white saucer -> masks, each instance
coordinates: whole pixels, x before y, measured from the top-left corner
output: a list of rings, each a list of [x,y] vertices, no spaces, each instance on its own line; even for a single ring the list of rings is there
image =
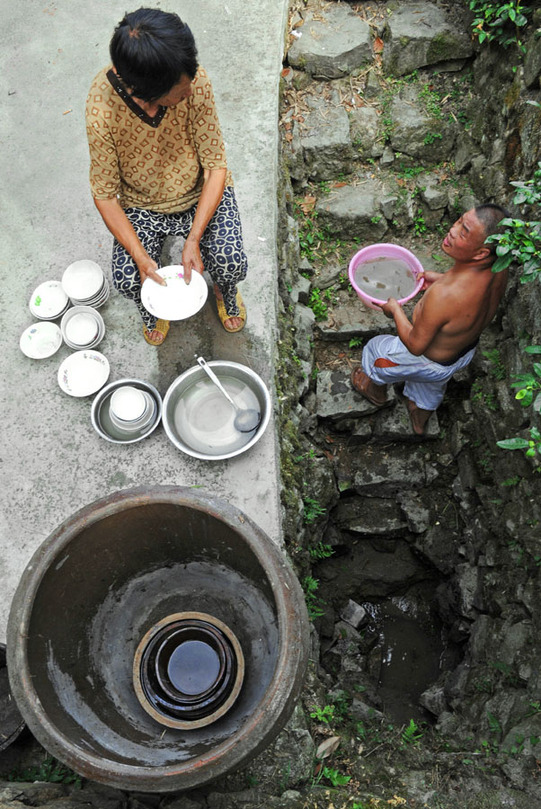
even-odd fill
[[[106,357],[99,352],[92,350],[76,351],[65,359],[58,370],[58,383],[62,390],[69,395],[76,397],[82,397],[90,395],[98,391],[107,381],[110,371],[109,363]]]
[[[28,357],[34,359],[43,359],[51,356],[58,350],[62,343],[62,336],[60,328],[55,324],[49,321],[42,321],[28,327],[21,336],[20,341],[20,347],[22,352]]]
[[[69,305],[68,297],[59,281],[51,280],[41,283],[34,291],[30,299],[29,306],[30,312],[36,317],[42,320],[50,320],[58,318],[66,309]]]
[[[156,282],[147,278],[142,285],[141,298],[144,307],[153,315],[158,318],[168,320],[181,320],[191,317],[201,309],[206,301],[208,294],[208,285],[200,273],[193,271],[189,286],[185,284],[182,264],[163,267],[156,272],[167,281],[167,286],[162,286]]]
[[[62,286],[65,292],[71,299],[84,300],[86,301],[96,295],[102,289],[104,282],[104,275],[100,266],[96,263],[90,260],[79,260],[71,264],[65,271],[62,278]]]

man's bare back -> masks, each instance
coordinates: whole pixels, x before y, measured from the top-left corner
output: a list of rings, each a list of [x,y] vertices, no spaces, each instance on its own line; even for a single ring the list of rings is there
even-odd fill
[[[501,206],[487,203],[465,213],[450,229],[442,244],[443,251],[455,262],[446,273],[425,272],[423,289],[427,290],[415,307],[411,322],[395,299],[391,298],[380,307],[386,315],[394,320],[398,337],[379,335],[371,339],[363,350],[362,365],[353,370],[351,380],[353,388],[377,407],[387,404],[386,385],[402,382],[413,429],[416,434],[422,435],[428,418],[442,401],[448,380],[453,374],[471,362],[480,335],[493,318],[506,288],[507,272],[493,273],[491,268],[495,255],[486,241],[488,235],[495,232],[499,222],[509,214]]]
[[[474,210],[465,213],[451,228],[442,244],[442,248],[456,263],[444,274],[425,272],[425,294],[415,307],[411,324],[396,300],[391,298],[382,308],[386,315],[394,318],[400,339],[412,354],[425,356],[437,362],[449,362],[455,358],[465,349],[475,344],[483,330],[490,322],[504,293],[507,281],[507,271],[495,274],[491,270],[493,257],[488,246],[485,245],[486,233]]]

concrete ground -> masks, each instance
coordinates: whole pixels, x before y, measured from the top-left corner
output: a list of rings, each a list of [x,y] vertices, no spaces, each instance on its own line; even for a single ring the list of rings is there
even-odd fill
[[[34,320],[27,307],[33,289],[44,280],[59,279],[70,262],[84,258],[96,260],[108,274],[112,240],[92,203],[88,183],[88,155],[84,123],[84,105],[91,79],[108,61],[108,45],[114,26],[131,7],[122,0],[94,3],[71,0],[29,0],[5,4],[1,38],[4,63],[0,80],[3,113],[0,119],[3,227],[2,271],[3,349],[1,408],[4,438],[0,548],[0,639],[4,639],[10,604],[22,572],[34,551],[56,526],[78,509],[107,494],[137,485],[199,486],[201,491],[225,499],[244,511],[274,540],[280,543],[280,512],[276,431],[272,420],[261,442],[243,455],[225,462],[204,462],[183,454],[169,441],[162,426],[145,441],[124,447],[106,442],[95,433],[90,422],[91,397],[79,399],[64,394],[57,384],[57,369],[72,351],[65,345],[49,360],[29,360],[19,349],[20,334]],[[278,88],[287,0],[209,0],[195,5],[187,0],[154,2],[148,4],[178,13],[193,29],[202,63],[212,79],[239,202],[250,269],[242,289],[248,312],[248,326],[238,335],[227,335],[218,321],[212,294],[198,317],[173,324],[166,343],[158,349],[145,344],[136,307],[113,291],[102,313],[108,331],[99,348],[111,362],[110,381],[126,377],[144,379],[155,385],[163,396],[172,381],[201,353],[208,359],[229,359],[244,363],[261,375],[272,391],[276,298],[276,205]]]

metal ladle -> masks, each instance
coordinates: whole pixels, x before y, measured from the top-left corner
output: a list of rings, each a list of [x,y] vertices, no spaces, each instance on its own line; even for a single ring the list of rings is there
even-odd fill
[[[211,380],[232,405],[236,412],[234,422],[234,426],[237,431],[243,433],[248,433],[253,431],[259,426],[261,419],[261,413],[253,408],[240,408],[225,389],[215,374],[211,369],[203,357],[198,357],[197,361]]]

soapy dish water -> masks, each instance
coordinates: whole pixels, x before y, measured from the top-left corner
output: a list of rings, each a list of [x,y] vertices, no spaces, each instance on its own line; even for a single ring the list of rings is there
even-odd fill
[[[354,277],[356,285],[365,293],[375,299],[386,301],[391,297],[399,300],[405,298],[411,294],[415,288],[417,280],[411,268],[404,260],[381,257],[370,261],[363,262],[356,267]]]
[[[244,446],[251,440],[257,429],[247,433],[239,432],[235,425],[236,410],[209,378],[205,377],[195,382],[183,395],[176,404],[174,412],[174,427],[181,439],[195,451],[211,455],[222,455],[239,449]],[[258,399],[252,390],[241,380],[232,376],[220,375],[220,382],[241,409],[251,409],[260,410]]]

